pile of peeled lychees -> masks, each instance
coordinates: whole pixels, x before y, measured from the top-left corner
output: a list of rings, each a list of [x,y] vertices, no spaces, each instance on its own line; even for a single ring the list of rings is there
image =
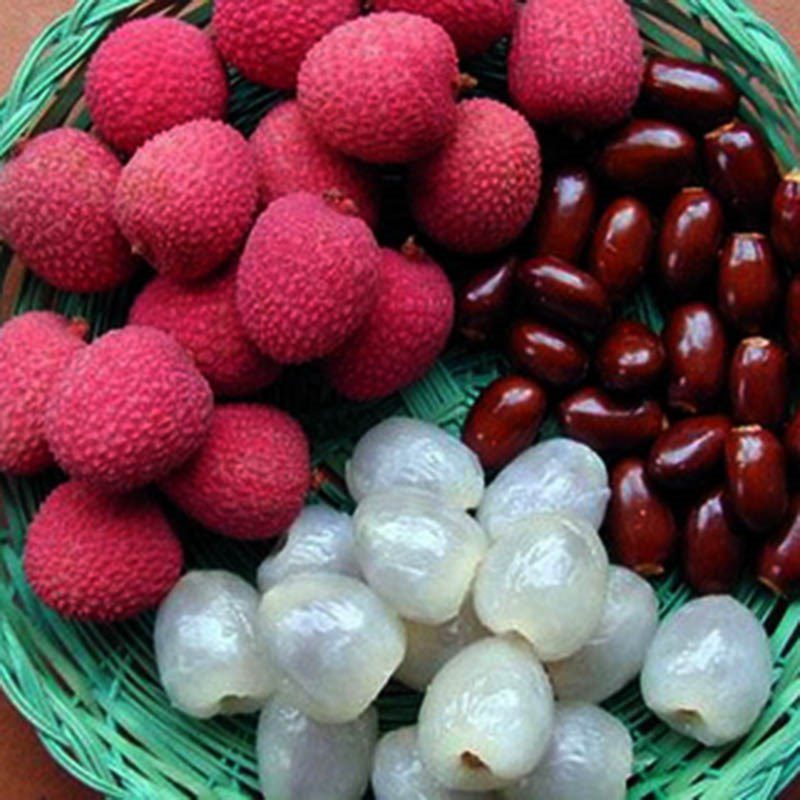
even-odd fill
[[[752,554],[761,581],[779,593],[800,586],[800,499],[790,496],[790,458],[800,463],[800,414],[789,423],[789,357],[800,357],[800,277],[784,292],[789,268],[800,266],[800,176],[783,178],[759,130],[737,118],[739,91],[717,68],[654,55],[646,60],[636,21],[624,0],[370,0],[215,0],[210,34],[175,18],[150,17],[125,22],[102,42],[87,65],[84,94],[93,129],[58,128],[26,140],[0,170],[0,235],[31,273],[61,292],[104,293],[156,271],[131,303],[126,324],[88,341],[89,323],[47,310],[23,312],[0,327],[0,472],[24,478],[57,467],[68,476],[42,504],[27,530],[24,571],[38,598],[68,618],[110,624],[156,607],[155,648],[160,678],[172,704],[196,717],[261,711],[257,743],[262,791],[268,800],[358,800],[371,782],[376,800],[619,800],[633,771],[633,743],[624,725],[598,706],[639,676],[644,704],[672,728],[710,747],[734,742],[750,730],[770,697],[772,664],[766,631],[750,611],[730,596]],[[399,416],[382,421],[359,440],[344,475],[355,513],[305,502],[313,485],[309,443],[292,410],[264,400],[286,372],[306,363],[348,402],[386,399],[425,376],[455,331],[463,347],[506,347],[513,368],[478,396],[459,439],[431,424]],[[258,568],[258,588],[221,569],[184,572],[182,547],[165,503],[217,534],[243,540],[283,540]],[[232,72],[286,94],[247,138],[225,120]],[[417,724],[378,736],[376,699],[392,679],[424,695]],[[509,35],[507,102],[486,97],[458,61],[478,56]],[[701,595],[660,623],[656,595],[645,578],[664,573],[680,554],[689,585]],[[626,303],[649,277],[667,322],[663,333],[624,316]],[[405,198],[410,236],[399,250],[382,246],[388,193]],[[535,443],[552,399],[565,437]]]

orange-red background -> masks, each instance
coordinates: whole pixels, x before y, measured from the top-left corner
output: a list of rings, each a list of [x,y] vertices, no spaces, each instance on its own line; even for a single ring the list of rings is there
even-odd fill
[[[0,792],[6,800],[96,800],[98,795],[84,788],[58,768],[43,749],[33,732],[0,693]],[[4,92],[21,57],[30,42],[46,23],[71,6],[71,0],[0,0],[0,94]],[[800,3],[796,0],[752,0],[752,4],[780,29],[789,40],[800,50]],[[800,800],[800,792],[793,799]]]

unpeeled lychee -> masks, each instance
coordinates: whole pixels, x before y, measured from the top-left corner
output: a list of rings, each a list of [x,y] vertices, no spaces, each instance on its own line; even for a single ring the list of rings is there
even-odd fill
[[[42,134],[23,144],[16,154],[0,172],[0,235],[38,277],[62,291],[97,292],[116,288],[131,277],[134,267],[130,248],[117,227],[112,214],[114,192],[120,175],[121,165],[111,151],[88,133],[70,128],[60,128]]]
[[[280,374],[280,367],[260,353],[246,337],[236,310],[236,269],[234,265],[223,272],[192,284],[183,284],[163,276],[156,277],[142,291],[134,302],[129,314],[129,323],[158,328],[172,335],[188,352],[216,395],[235,397],[250,395],[272,383]]]
[[[455,47],[444,29],[427,18],[405,13],[384,12],[372,14],[341,25],[317,43],[309,52],[301,67],[298,83],[298,100],[315,133],[331,146],[352,157],[374,163],[404,163],[421,157],[436,149],[454,128],[456,116],[455,97],[460,84]]]
[[[42,505],[28,528],[24,554],[25,574],[33,590],[41,600],[65,616],[82,620],[109,622],[125,619],[158,604],[179,578],[183,560],[181,546],[157,504],[146,494],[108,495],[82,482],[70,481],[56,488]]]
[[[261,351],[279,363],[298,363],[325,356],[341,345],[362,323],[373,306],[381,255],[372,233],[363,220],[349,212],[346,200],[341,212],[336,202],[306,193],[297,193],[275,200],[259,218],[248,240],[239,265],[237,284],[237,305],[246,333]]]
[[[45,437],[44,425],[45,411],[53,385],[73,355],[85,345],[83,339],[87,326],[83,321],[72,322],[57,314],[45,311],[32,311],[11,319],[0,328],[0,471],[18,475],[32,475],[52,465],[54,461]]]
[[[350,400],[365,400],[381,398],[400,390],[424,376],[444,348],[452,327],[454,306],[452,287],[442,269],[413,245],[407,245],[402,254],[383,248],[376,302],[363,325],[346,343],[327,359],[325,367],[327,376],[335,389]]]
[[[333,191],[340,193],[354,203],[359,213],[372,228],[377,223],[377,187],[372,177],[363,166],[351,161],[326,145],[314,134],[296,101],[292,100],[281,104],[266,114],[250,139],[258,169],[262,203],[266,206],[279,197],[296,192],[308,192],[321,195]]]
[[[522,116],[507,106],[492,99],[480,98],[459,103],[456,130],[442,147],[432,155],[411,166],[409,183],[412,211],[416,220],[429,235],[452,250],[468,253],[485,253],[500,249],[518,237],[532,216],[539,194],[541,173],[539,144],[535,132]]]

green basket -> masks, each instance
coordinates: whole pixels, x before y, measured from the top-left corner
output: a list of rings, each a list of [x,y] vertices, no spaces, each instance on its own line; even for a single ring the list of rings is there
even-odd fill
[[[235,800],[258,796],[254,746],[255,719],[251,717],[199,722],[171,709],[157,681],[151,643],[153,614],[113,627],[70,623],[41,605],[25,583],[20,556],[27,523],[57,477],[25,481],[2,480],[3,506],[0,522],[0,685],[35,727],[54,758],[82,780],[109,797],[142,800],[181,798]],[[629,793],[630,798],[773,798],[800,770],[800,647],[795,646],[800,632],[800,604],[780,602],[750,582],[742,585],[737,595],[768,625],[775,659],[774,692],[769,705],[747,739],[723,750],[703,749],[669,731],[646,710],[634,685],[607,703],[610,710],[622,718],[635,736],[636,776]],[[722,65],[745,95],[743,115],[763,129],[785,169],[797,165],[800,151],[800,64],[781,37],[739,0],[634,0],[633,7],[650,48]],[[62,125],[89,126],[81,95],[87,58],[110,29],[129,17],[160,13],[179,14],[198,25],[208,24],[209,3],[123,0],[79,0],[72,11],[51,25],[32,46],[6,97],[0,103],[0,158],[6,157],[17,142],[35,132]],[[391,413],[415,414],[456,431],[476,394],[503,368],[499,356],[450,352],[423,381],[389,401],[362,406],[334,402],[315,381],[303,374],[271,400],[289,403],[300,414],[315,444],[315,461],[330,477],[339,474],[356,437],[374,422]],[[88,318],[97,333],[122,322],[133,293],[131,286],[110,295],[79,297],[53,291],[25,271],[8,249],[0,247],[0,318],[32,308],[49,307]],[[230,568],[251,579],[266,548],[210,536],[181,519],[189,564]],[[252,85],[233,74],[230,119],[246,133],[280,95]],[[378,702],[384,730],[414,720],[420,697],[392,685]],[[504,47],[468,65],[486,93],[504,93]],[[673,575],[657,585],[663,613],[688,598],[687,588]],[[662,323],[652,299],[643,292],[631,310],[657,327]],[[334,480],[327,480],[322,493],[340,505],[348,502]],[[395,242],[409,231],[398,223],[383,230],[384,238]]]

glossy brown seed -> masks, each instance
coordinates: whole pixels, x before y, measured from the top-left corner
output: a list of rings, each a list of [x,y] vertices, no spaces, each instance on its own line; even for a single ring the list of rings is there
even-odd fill
[[[665,488],[678,491],[693,490],[703,486],[713,479],[722,477],[725,443],[728,432],[732,426],[730,419],[723,415],[708,415],[687,418],[674,423],[657,438],[650,451],[647,467],[649,477]]]
[[[794,170],[785,176],[776,189],[773,199],[771,213],[770,235],[773,247],[779,257],[796,269],[800,266],[800,170]]]
[[[765,533],[774,530],[781,521],[786,511],[788,501],[785,451],[781,443],[773,433],[758,425],[735,427],[727,435],[725,447],[725,460],[728,495],[732,510],[743,524],[754,532]]]
[[[746,333],[758,333],[772,323],[778,310],[781,296],[781,277],[767,238],[760,233],[736,233],[729,237],[720,255],[718,279],[718,306],[721,313],[728,322]]]
[[[505,312],[510,300],[514,271],[516,264],[511,258],[497,266],[481,271],[469,280],[460,290],[457,297],[458,330],[461,336],[470,343],[482,345],[494,337],[504,321]]]
[[[588,239],[595,214],[597,198],[593,179],[585,168],[577,166],[568,166],[562,168],[549,177],[544,184],[533,228],[533,252],[537,255],[552,256],[574,263],[580,259]]]
[[[614,561],[634,570],[642,575],[651,576],[662,574],[666,565],[672,558],[676,547],[678,532],[674,517],[669,507],[655,492],[646,475],[644,462],[638,458],[627,458],[619,462],[612,471],[610,479],[611,495],[605,526],[605,535]]]
[[[787,292],[785,311],[785,335],[790,355],[794,359],[800,361],[800,276],[796,276],[790,281]]]
[[[478,456],[485,469],[499,469],[532,444],[537,435],[546,411],[547,400],[545,392],[538,384],[524,377],[511,375],[497,379],[484,390],[473,406],[464,425],[462,439]]]
[[[790,500],[788,512],[776,536],[768,540],[763,546],[758,558],[756,574],[759,581],[775,593],[786,596],[795,593],[800,587],[800,495],[795,494]]]
[[[555,321],[587,330],[595,331],[605,326],[611,319],[611,308],[606,290],[594,277],[560,259],[551,257],[538,257],[521,264],[517,271],[517,280],[529,303],[535,308]]]
[[[764,229],[768,221],[774,193],[779,181],[779,174],[775,160],[762,134],[755,128],[739,120],[734,120],[705,135],[703,147],[705,165],[711,188],[729,210],[736,224],[742,227],[760,230]]]
[[[638,119],[632,121],[611,137],[599,156],[598,165],[600,173],[605,179],[626,190],[654,190],[680,187],[689,182],[695,172],[697,161],[697,147],[694,137],[685,129],[671,123],[658,120]]]
[[[684,530],[682,556],[684,575],[691,588],[699,594],[730,593],[735,587],[742,573],[746,556],[746,543],[734,517],[728,508],[724,488],[716,488],[703,497],[689,512]]]
[[[704,188],[691,187],[682,190],[673,198],[664,215],[658,245],[658,262],[660,278],[666,290],[680,298],[686,298],[694,292],[713,274],[724,231],[724,221],[721,203]]]
[[[509,350],[512,361],[521,369],[536,379],[554,387],[572,386],[582,381],[588,370],[589,358],[584,348],[575,340],[563,333],[547,325],[534,321],[519,321],[512,327],[509,338]]]
[[[615,399],[597,388],[587,387],[579,390],[563,400],[559,408],[560,421],[566,435],[582,442],[599,451],[608,452],[631,452],[644,447],[655,439],[666,426],[666,419],[661,408],[656,401],[650,399],[633,402]]]
[[[662,335],[667,356],[669,378],[668,391],[668,404],[679,411],[695,414],[712,408],[722,392],[726,380],[727,352],[726,335],[720,318],[711,306],[701,303],[691,303],[673,310]]]
[[[729,383],[733,418],[736,422],[744,424],[756,424],[773,428],[778,427],[784,420],[788,407],[789,373],[788,357],[785,350],[776,343],[762,337],[750,337],[741,341],[735,351],[731,363]]]
[[[657,115],[676,120],[698,130],[708,130],[730,119],[734,114],[738,106],[740,95],[733,82],[722,72],[713,66],[695,63],[687,60],[658,55],[650,57],[647,61],[643,79],[641,98],[645,107]]]
[[[650,212],[642,202],[632,197],[624,197],[613,201],[600,218],[593,238],[589,258],[589,270],[606,288],[612,300],[622,300],[643,281],[651,254],[654,236],[654,227]]]
[[[786,450],[788,460],[796,468],[800,467],[800,406],[792,416],[784,431],[783,443]]]
[[[600,381],[606,390],[627,393],[641,393],[653,387],[662,376],[666,363],[666,353],[660,337],[645,325],[637,321],[621,320],[612,326],[596,353],[595,364]]]

